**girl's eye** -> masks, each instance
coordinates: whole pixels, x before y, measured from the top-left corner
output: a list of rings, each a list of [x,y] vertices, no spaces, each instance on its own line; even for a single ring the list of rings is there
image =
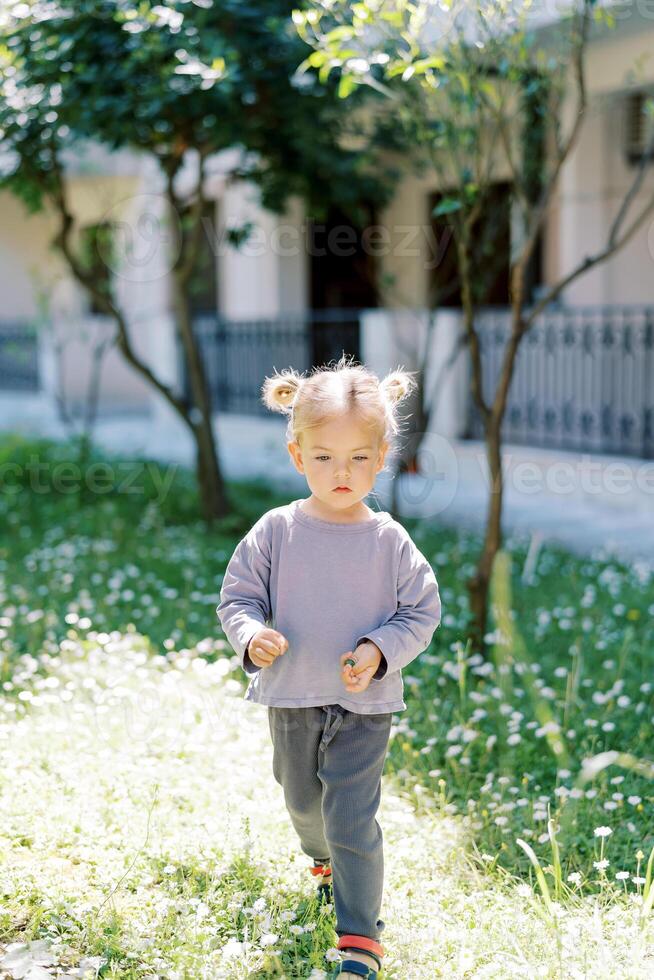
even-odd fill
[[[329,459],[329,457],[327,456],[320,456],[315,458],[320,461]],[[364,461],[368,459],[368,457],[364,456],[356,456],[355,459],[360,460],[364,460]]]

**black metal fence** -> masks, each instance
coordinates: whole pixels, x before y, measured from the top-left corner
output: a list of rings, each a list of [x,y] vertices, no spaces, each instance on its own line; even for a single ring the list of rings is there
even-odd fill
[[[588,452],[614,453],[650,458],[654,457],[654,307],[612,307],[598,308],[555,308],[540,315],[524,337],[517,355],[514,376],[509,391],[502,433],[507,442]],[[507,310],[484,310],[478,316],[483,375],[483,393],[488,404],[495,392],[510,328]],[[469,404],[469,435],[475,439],[484,436],[481,420],[471,396]]]
[[[315,365],[322,365],[339,359],[342,353],[360,357],[360,310],[326,310],[284,315],[275,318],[240,320],[231,320],[220,317],[197,317],[194,321],[194,330],[198,339],[208,380],[212,404],[215,411],[260,416],[271,414],[261,401],[261,387],[265,376],[288,367],[303,373]],[[188,403],[192,401],[185,359],[180,350],[184,395]]]
[[[512,443],[592,453],[596,452],[654,458],[654,307],[608,307],[594,308],[551,308],[542,313],[524,337],[518,354],[503,424],[503,439]],[[325,310],[263,319],[233,320],[217,317],[198,318],[194,323],[208,378],[214,411],[260,416],[270,414],[261,401],[261,386],[266,375],[290,366],[301,372],[339,358],[344,351],[360,360],[360,310]],[[485,399],[491,401],[496,388],[510,330],[509,310],[502,308],[480,310],[476,321],[480,337]],[[475,405],[470,396],[467,431],[471,438],[483,438],[483,427]],[[185,398],[191,402],[187,373],[183,368]]]
[[[33,329],[23,324],[0,324],[0,391],[15,391],[36,392],[40,389],[38,354],[38,335]]]

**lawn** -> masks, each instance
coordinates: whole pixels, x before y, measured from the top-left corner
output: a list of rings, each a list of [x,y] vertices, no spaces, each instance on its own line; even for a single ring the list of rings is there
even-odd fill
[[[183,471],[94,455],[75,489],[70,446],[2,438],[0,448],[0,683],[0,977],[100,976],[133,978],[322,977],[335,954],[332,910],[315,905],[308,860],[298,848],[271,765],[265,710],[242,701],[246,679],[214,616],[222,574],[236,543],[262,511],[285,501],[258,485],[229,486],[235,513],[209,534],[196,519],[193,479]],[[652,666],[654,595],[651,570],[610,560],[581,559],[549,546],[528,557],[529,540],[508,539],[495,582],[492,656],[485,662],[462,645],[468,616],[465,582],[480,544],[477,535],[444,530],[435,523],[406,521],[408,529],[437,572],[443,600],[443,621],[430,648],[404,671],[406,711],[394,717],[379,818],[385,833],[386,883],[384,917],[385,978],[648,977],[654,969],[651,899],[653,715]],[[89,465],[107,476],[102,493],[91,483]]]

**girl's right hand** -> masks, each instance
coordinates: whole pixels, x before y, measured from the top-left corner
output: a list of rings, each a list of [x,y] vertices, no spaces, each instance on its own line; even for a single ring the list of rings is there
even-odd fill
[[[285,653],[288,648],[288,640],[279,632],[271,628],[264,628],[253,636],[249,643],[247,651],[250,658],[255,665],[263,668],[270,667],[276,657]]]

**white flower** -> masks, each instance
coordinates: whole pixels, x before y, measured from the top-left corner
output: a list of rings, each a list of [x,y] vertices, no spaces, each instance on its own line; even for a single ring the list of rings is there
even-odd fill
[[[576,885],[581,884],[582,877],[579,872],[572,872],[567,876],[567,880]]]
[[[637,805],[642,802],[641,801],[641,797],[640,797],[636,795],[632,795],[627,798],[627,802],[632,805]]]
[[[594,835],[597,837],[607,837],[613,832],[611,827],[605,826],[599,826],[594,829]]]
[[[153,14],[157,15],[157,26],[169,25],[173,33],[177,31],[183,22],[184,14],[159,5],[151,8]]]
[[[615,877],[619,880],[626,880],[630,877],[630,873],[627,871],[621,871],[616,873]]]
[[[604,870],[608,867],[610,863],[608,859],[605,858],[601,860],[593,862],[593,866],[598,870]]]
[[[221,950],[222,955],[226,958],[242,955],[245,949],[245,944],[242,942],[235,939],[230,939]]]

